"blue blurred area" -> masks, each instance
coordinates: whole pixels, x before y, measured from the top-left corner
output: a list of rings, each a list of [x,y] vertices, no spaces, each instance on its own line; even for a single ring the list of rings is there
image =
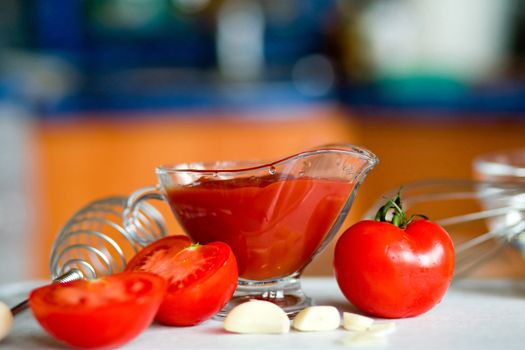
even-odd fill
[[[87,112],[100,111],[125,111],[129,110],[138,111],[149,111],[177,109],[187,111],[212,110],[216,112],[225,111],[247,111],[261,109],[267,111],[292,105],[305,105],[328,101],[328,98],[317,98],[307,97],[301,94],[290,84],[261,84],[253,87],[221,88],[217,88],[207,85],[203,85],[199,87],[188,88],[177,86],[166,91],[148,92],[137,92],[121,90],[116,90],[101,94],[97,94],[88,92],[66,97],[44,106],[40,106],[40,112],[43,117],[59,117],[63,114],[81,111]]]
[[[151,13],[131,23],[122,23],[115,14],[111,16],[111,4],[124,3],[120,6],[133,5],[134,1],[94,0],[87,1],[77,0],[39,0],[35,2],[34,15],[36,19],[35,41],[36,47],[44,51],[52,51],[67,56],[89,70],[99,71],[156,65],[199,68],[214,67],[216,63],[215,52],[215,14],[209,10],[203,10],[197,14],[185,14],[177,11],[176,5],[170,6],[170,0],[135,1],[143,9],[149,8]],[[270,66],[292,64],[300,57],[307,54],[321,51],[327,23],[335,16],[335,0],[319,0],[293,1],[287,0],[288,5],[267,12],[264,42],[265,63]]]
[[[151,1],[151,5],[157,8],[158,14],[153,13],[141,22],[130,24],[112,23],[111,15],[104,14],[111,11],[105,9],[111,1],[93,1],[71,0],[66,2],[58,0],[40,0],[35,3],[34,14],[36,19],[35,46],[40,50],[62,55],[74,62],[86,73],[93,73],[154,65],[169,65],[199,67],[208,67],[213,65],[213,35],[208,23],[201,18],[191,19],[183,19],[170,12],[165,1]],[[144,7],[150,7],[145,3]]]
[[[8,72],[3,84],[10,84],[16,95],[29,97],[26,102],[34,107],[40,117],[53,117],[81,111],[116,110],[194,109],[199,108],[224,109],[271,108],[284,105],[317,103],[335,97],[333,82],[319,93],[303,94],[291,78],[292,67],[300,58],[324,51],[325,24],[334,14],[334,1],[289,1],[283,5],[275,4],[268,6],[255,1],[264,13],[264,36],[261,43],[264,64],[263,71],[256,79],[251,78],[231,81],[218,73],[217,43],[216,26],[220,20],[217,8],[221,2],[202,2],[204,7],[195,11],[187,10],[191,2],[159,0],[144,1],[134,0],[101,1],[59,0],[24,1],[19,29],[28,33],[25,42],[18,48],[54,59],[53,68],[62,64],[67,68],[48,69],[46,74],[56,74],[69,88],[44,97],[27,94],[24,90],[35,82],[24,67],[19,75]]]
[[[0,24],[0,45],[7,54],[0,55],[0,94],[29,106],[42,118],[55,118],[83,111],[194,109],[244,109],[278,108],[282,106],[324,103],[339,103],[355,109],[382,109],[406,111],[427,110],[454,113],[507,113],[523,115],[525,111],[524,56],[524,5],[515,7],[513,25],[505,28],[505,40],[514,51],[495,52],[505,56],[495,74],[480,77],[461,74],[461,69],[449,69],[446,55],[441,68],[433,60],[416,62],[415,69],[402,65],[414,60],[416,39],[410,37],[417,15],[404,1],[389,1],[286,0],[282,1],[238,0],[5,0],[0,7],[7,24]],[[483,27],[484,12],[477,9],[479,20],[473,19],[471,28]],[[482,63],[472,62],[471,66],[484,68]],[[519,1],[505,0],[509,7]]]
[[[440,81],[435,79],[413,78],[402,81],[384,81],[373,84],[363,85],[348,85],[341,93],[341,100],[350,106],[364,110],[385,110],[401,112],[413,112],[417,113],[422,111],[436,113],[457,114],[464,117],[468,114],[474,114],[478,117],[492,117],[499,114],[508,114],[520,117],[525,116],[525,85],[519,82],[509,81],[496,83],[484,86],[467,86],[454,81]]]

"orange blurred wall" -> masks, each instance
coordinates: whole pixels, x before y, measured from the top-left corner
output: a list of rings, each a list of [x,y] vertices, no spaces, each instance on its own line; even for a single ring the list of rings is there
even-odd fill
[[[48,277],[49,251],[60,228],[73,213],[88,202],[109,195],[130,193],[139,187],[155,184],[154,167],[159,164],[220,159],[263,159],[274,160],[323,143],[344,142],[359,144],[379,155],[380,163],[368,176],[357,197],[349,222],[357,220],[372,203],[386,191],[410,181],[432,178],[467,178],[471,176],[470,166],[472,158],[478,154],[506,148],[525,147],[525,122],[513,119],[447,118],[413,118],[390,115],[373,115],[359,116],[333,106],[285,109],[278,112],[250,112],[249,116],[235,113],[213,114],[177,113],[132,115],[128,118],[114,118],[110,115],[80,116],[69,121],[40,122],[36,132],[34,157],[37,165],[34,179],[37,190],[34,244],[28,250],[34,258],[34,277]],[[306,274],[330,274],[333,243],[307,269]],[[525,274],[507,267],[508,274]],[[515,259],[502,262],[512,267]]]
[[[207,115],[190,114],[186,115],[169,114],[152,116],[144,115],[134,115],[129,118],[96,115],[96,119],[85,116],[73,121],[42,122],[37,129],[35,145],[38,174],[34,177],[38,191],[36,227],[35,237],[36,243],[30,256],[36,256],[34,272],[37,277],[49,276],[48,259],[54,239],[61,227],[74,212],[90,201],[110,195],[129,194],[137,188],[155,183],[155,165],[194,161],[241,159],[263,159],[274,160],[324,143],[356,141],[356,134],[348,120],[343,117],[337,108],[323,107],[284,110],[279,112],[263,113],[250,113],[248,117],[235,114]]]

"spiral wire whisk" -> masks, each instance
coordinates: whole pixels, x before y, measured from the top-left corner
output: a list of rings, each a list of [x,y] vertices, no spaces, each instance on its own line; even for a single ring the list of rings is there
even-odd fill
[[[125,210],[128,197],[120,196],[99,199],[87,204],[75,213],[66,223],[60,231],[52,247],[50,261],[50,271],[54,282],[65,282],[82,278],[91,279],[123,271],[127,262],[141,247],[166,235],[167,231],[163,216],[158,210],[147,202],[142,202],[134,214],[134,226],[138,228],[135,233],[125,229],[122,216]],[[27,307],[27,300],[10,309],[15,315]]]
[[[426,206],[432,213],[421,212],[428,215],[431,219],[447,230],[454,240],[456,256],[455,267],[455,276],[461,276],[471,271],[498,253],[505,247],[512,246],[520,250],[525,258],[525,184],[497,182],[488,182],[469,180],[429,180],[410,183],[402,186],[401,193],[402,205],[407,210],[417,214],[414,210]],[[366,218],[373,218],[377,210],[387,198],[392,198],[400,189],[395,189],[384,194],[383,198],[377,201],[366,214]],[[470,237],[462,240],[458,239],[460,232],[468,232]],[[442,209],[448,213],[436,213]]]

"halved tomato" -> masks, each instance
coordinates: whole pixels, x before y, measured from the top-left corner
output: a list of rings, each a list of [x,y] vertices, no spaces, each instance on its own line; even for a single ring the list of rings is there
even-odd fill
[[[215,242],[205,245],[193,244],[186,236],[168,236],[147,246],[136,255],[128,264],[126,270],[131,271],[145,271],[157,274],[165,278],[168,282],[168,290],[155,318],[158,322],[175,326],[191,326],[207,320],[221,310],[231,298],[237,285],[238,271],[236,260],[231,249],[227,244],[220,242]]]
[[[160,277],[150,273],[140,272],[126,272],[92,280],[80,280],[64,283],[57,283],[38,288],[32,291],[29,298],[30,306],[35,317],[44,329],[53,336],[76,348],[107,348],[119,346],[129,341],[139,334],[150,325],[163,299],[166,289],[166,282]]]

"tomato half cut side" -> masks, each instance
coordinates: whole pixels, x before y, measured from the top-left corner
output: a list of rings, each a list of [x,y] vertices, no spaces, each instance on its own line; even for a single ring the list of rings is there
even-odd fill
[[[110,348],[122,345],[134,338],[150,325],[163,299],[166,289],[166,283],[164,279],[151,273],[141,272],[125,272],[93,280],[80,280],[64,283],[57,283],[35,289],[30,294],[29,301],[32,312],[39,323],[49,334],[73,347],[89,349],[98,348]]]
[[[129,263],[127,269],[131,270],[152,272],[165,278],[168,282],[167,292],[155,318],[160,323],[176,326],[191,326],[205,321],[221,310],[231,298],[237,285],[238,271],[236,260],[231,249],[227,244],[220,242],[214,242],[206,245],[192,244],[189,239],[185,242],[180,236],[171,236],[156,241],[137,254]]]
[[[145,271],[154,272],[149,270],[156,269],[159,273],[159,269],[158,265],[165,261],[169,261],[169,256],[173,256],[182,250],[190,246],[193,242],[186,236],[176,235],[162,238],[148,245],[139,251],[126,265],[126,271]]]

